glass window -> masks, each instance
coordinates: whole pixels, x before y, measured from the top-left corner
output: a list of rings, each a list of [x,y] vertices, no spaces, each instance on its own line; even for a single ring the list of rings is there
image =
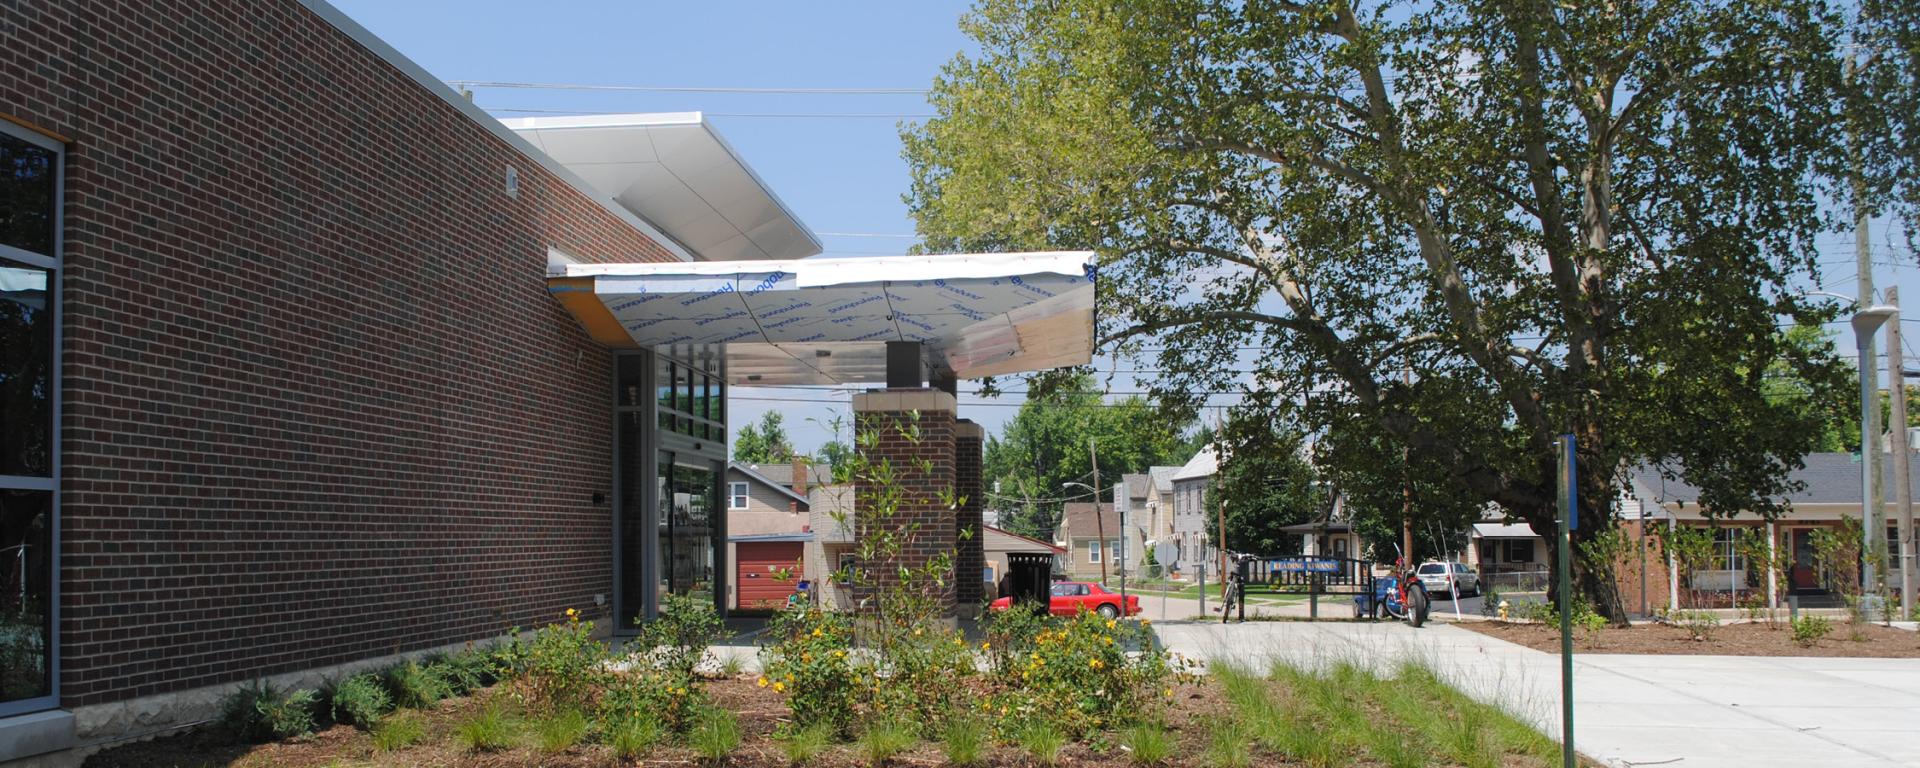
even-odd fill
[[[51,303],[52,272],[0,259],[0,475],[52,477],[54,318]]]
[[[0,244],[50,257],[54,255],[55,234],[57,153],[0,131]]]
[[[643,397],[643,375],[646,362],[643,356],[637,353],[617,356],[618,386],[618,398],[617,405],[621,407],[639,407],[645,405]]]
[[[50,618],[52,491],[0,490],[0,661],[0,701],[13,701],[51,695],[50,651],[53,637]]]
[[[691,371],[682,365],[674,365],[675,409],[683,413],[689,413],[693,412]]]
[[[656,353],[656,376],[655,385],[657,406],[661,409],[672,409],[674,405],[672,393],[673,372],[675,367],[671,362]],[[670,428],[671,421],[663,421],[661,426]]]
[[[713,466],[692,466],[674,463],[674,454],[662,451],[659,457],[662,486],[659,532],[661,573],[660,592],[693,595],[708,600],[713,598],[715,570],[714,506],[719,502],[720,476]]]
[[[1109,540],[1107,544],[1107,551],[1111,553],[1116,562],[1124,564],[1124,552],[1121,547],[1118,539],[1113,540]]]
[[[1087,541],[1088,563],[1097,563],[1101,562],[1102,556],[1102,543],[1097,540]]]
[[[1532,541],[1521,539],[1508,539],[1504,541],[1506,552],[1506,561],[1513,563],[1530,563],[1534,561],[1534,547]]]
[[[748,505],[748,484],[744,482],[734,482],[729,484],[729,509],[746,509]]]

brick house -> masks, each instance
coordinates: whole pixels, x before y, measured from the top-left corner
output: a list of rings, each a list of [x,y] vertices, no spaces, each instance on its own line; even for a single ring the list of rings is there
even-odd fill
[[[322,0],[75,0],[0,5],[0,363],[0,550],[14,555],[0,592],[0,655],[22,661],[0,674],[0,761],[149,735],[206,718],[240,680],[299,685],[553,621],[571,606],[628,633],[670,593],[694,594],[727,609],[726,386],[748,383],[887,384],[853,402],[866,430],[918,419],[914,440],[881,439],[876,458],[934,457],[930,471],[902,476],[932,537],[908,556],[955,549],[966,572],[981,573],[984,555],[955,537],[978,523],[978,508],[942,506],[936,488],[978,494],[979,431],[954,413],[954,380],[1086,363],[1092,346],[1091,254],[1049,253],[806,261],[821,245],[697,113],[497,121]],[[978,604],[979,584],[958,579],[959,604]]]

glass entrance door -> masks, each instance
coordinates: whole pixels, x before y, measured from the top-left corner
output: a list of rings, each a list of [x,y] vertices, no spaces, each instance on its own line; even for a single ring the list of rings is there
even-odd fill
[[[716,600],[716,564],[718,560],[718,517],[722,469],[718,461],[661,450],[658,458],[660,511],[658,532],[660,575],[657,594],[689,594],[712,603]]]

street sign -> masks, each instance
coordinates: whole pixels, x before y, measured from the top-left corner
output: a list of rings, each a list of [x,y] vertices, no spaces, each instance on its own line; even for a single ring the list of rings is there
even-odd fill
[[[1316,558],[1288,558],[1270,561],[1272,570],[1281,572],[1310,573],[1337,573],[1341,571],[1341,563],[1338,559]]]

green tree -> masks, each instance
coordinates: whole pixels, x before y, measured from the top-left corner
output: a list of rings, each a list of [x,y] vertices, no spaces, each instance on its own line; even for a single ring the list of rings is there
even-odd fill
[[[765,412],[758,422],[751,423],[740,429],[734,439],[734,460],[748,464],[775,464],[790,462],[795,454],[783,425],[783,415],[776,411]]]
[[[822,445],[815,455],[815,460],[826,463],[831,467],[831,482],[838,484],[852,481],[853,452],[850,446],[836,439],[830,439]]]
[[[1491,503],[1543,533],[1555,528],[1554,440],[1572,433],[1578,451],[1582,541],[1612,528],[1619,467],[1642,461],[1675,469],[1713,510],[1779,514],[1788,474],[1820,430],[1805,411],[1769,402],[1760,383],[1777,359],[1825,373],[1808,381],[1826,388],[1838,362],[1785,344],[1774,330],[1782,318],[1819,324],[1835,313],[1796,290],[1819,270],[1816,238],[1844,226],[1829,201],[1846,198],[1846,154],[1833,129],[1849,116],[1839,54],[1850,20],[1816,0],[1630,0],[1614,3],[1379,3],[1212,0],[981,0],[962,25],[980,49],[947,65],[929,96],[938,116],[905,131],[912,213],[929,249],[1095,248],[1100,254],[1101,337],[1136,358],[1159,349],[1155,396],[1167,407],[1196,406],[1201,393],[1243,387],[1275,395],[1257,404],[1258,416],[1314,436],[1328,473],[1366,479],[1357,496],[1419,487],[1413,514]],[[1574,560],[1575,585],[1609,617],[1624,617],[1610,563]],[[1259,351],[1249,380],[1243,349]]]
[[[1103,501],[1112,501],[1110,490],[1124,473],[1144,473],[1149,466],[1183,463],[1194,449],[1186,434],[1191,431],[1191,421],[1169,421],[1137,395],[1109,402],[1083,371],[1061,378],[1057,386],[1033,390],[1000,435],[987,437],[983,467],[985,488],[999,491],[988,502],[1003,510],[1002,527],[1015,533],[1050,541],[1057,529],[1064,499],[1091,500],[1082,489],[1066,487],[1067,482],[1093,483],[1090,444],[1097,447]]]
[[[1224,423],[1217,449],[1222,457],[1218,471],[1206,491],[1203,510],[1224,509],[1227,548],[1231,551],[1265,555],[1298,553],[1301,543],[1300,535],[1281,532],[1280,527],[1322,519],[1330,510],[1330,495],[1310,465],[1303,441],[1298,434],[1277,430],[1270,423],[1232,416]],[[1207,541],[1219,541],[1220,515],[1205,515]]]

